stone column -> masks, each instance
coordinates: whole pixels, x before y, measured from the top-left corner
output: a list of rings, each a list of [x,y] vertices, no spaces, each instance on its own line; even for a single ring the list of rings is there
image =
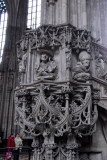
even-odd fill
[[[6,39],[2,63],[0,66],[0,70],[3,74],[2,89],[1,97],[1,101],[0,110],[1,108],[0,126],[2,126],[3,138],[8,138],[8,136],[12,133],[13,133],[15,127],[14,124],[14,108],[13,93],[17,83],[17,65],[16,46],[16,42],[20,39],[22,34],[26,27],[27,11],[27,1],[21,0],[16,3],[15,2],[11,0],[12,2],[8,4],[9,3],[5,3],[9,6],[7,6],[8,10],[8,22],[7,26]]]
[[[86,7],[86,0],[82,0],[81,2],[81,0],[77,0],[78,12],[78,27],[81,28],[86,28],[87,24],[87,20]]]
[[[55,14],[56,12],[55,19],[55,25],[61,24],[61,15],[62,17],[61,13],[61,9],[62,11],[61,7],[62,9],[61,2],[62,1],[57,1],[56,8],[56,10]]]
[[[78,8],[77,13],[77,27],[80,28],[81,28],[81,8],[80,10],[81,6],[81,0],[77,0],[77,10]]]
[[[43,0],[41,4],[41,25],[44,24],[46,24],[46,16],[47,4],[46,0]]]
[[[49,4],[48,8],[49,6],[48,10],[49,8],[48,16],[49,20],[48,18],[48,24],[55,24],[55,2],[57,1],[53,0],[48,0],[48,6]]]
[[[81,16],[82,22],[81,27],[86,28],[87,28],[87,18],[86,5],[86,0],[82,0],[81,2],[81,6],[82,18]]]
[[[90,3],[91,8],[90,13],[91,14],[90,19],[88,17],[90,24],[91,29],[90,27],[90,29],[92,33],[92,36],[97,39],[99,39],[101,36],[101,24],[100,17],[101,19],[100,14],[100,1],[98,0],[95,1],[91,0]]]
[[[77,27],[77,0],[71,0],[69,6],[70,4],[70,22],[73,26]]]
[[[68,2],[67,0],[62,0],[62,13],[61,11],[62,15],[62,24],[65,23],[67,23],[68,17],[67,18],[68,15],[67,14]]]

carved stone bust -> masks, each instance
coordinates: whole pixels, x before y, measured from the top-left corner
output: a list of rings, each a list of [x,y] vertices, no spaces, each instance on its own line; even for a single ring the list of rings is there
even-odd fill
[[[104,63],[106,62],[104,62],[104,58],[100,53],[97,57],[96,55],[96,60],[95,58],[96,62],[95,64],[96,68],[95,72],[97,77],[103,79],[103,80],[107,80],[107,71],[106,71]]]
[[[77,62],[77,64],[75,68],[74,69],[74,74],[73,79],[77,81],[84,82],[90,79],[90,61],[91,57],[90,56],[86,51],[82,51],[81,53],[80,51],[79,58],[79,62]]]
[[[56,75],[56,71],[57,67],[55,61],[53,59],[52,55],[50,51],[44,50],[45,51],[40,51],[40,55],[41,53],[40,58],[40,62],[38,67],[37,63],[35,67],[36,71],[37,79],[55,79]]]
[[[23,55],[21,59],[18,59],[19,63],[19,73],[25,73],[26,67],[27,57],[26,53],[24,54]]]

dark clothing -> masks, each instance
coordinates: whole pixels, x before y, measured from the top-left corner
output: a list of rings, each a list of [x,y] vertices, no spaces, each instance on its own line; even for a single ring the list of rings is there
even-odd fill
[[[15,160],[19,160],[19,149],[17,149],[13,151],[14,159]]]

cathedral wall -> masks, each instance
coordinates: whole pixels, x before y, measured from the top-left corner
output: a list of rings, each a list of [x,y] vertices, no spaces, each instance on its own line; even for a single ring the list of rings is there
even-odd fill
[[[107,4],[106,0],[67,0],[58,0],[53,4],[52,5],[46,2],[46,0],[43,1],[43,6],[42,15],[41,24],[53,24],[57,25],[59,24],[70,23],[76,27],[80,28],[84,28],[87,29],[92,32],[92,36],[97,39],[101,39],[100,40],[99,42],[106,46],[107,40],[107,29],[106,31],[107,25],[107,20],[106,16],[107,12]]]
[[[88,153],[91,160],[97,159],[98,160],[106,160],[107,154],[106,152],[107,144],[104,137],[103,131],[102,127],[103,128],[102,122],[99,120],[97,121],[96,132],[93,134],[92,141],[91,145],[89,144],[81,149],[81,152],[85,152]]]
[[[0,100],[1,102],[0,107],[1,111],[0,116],[1,117],[0,122],[0,126],[4,134],[4,138],[7,138],[11,133],[15,131],[14,124],[14,89],[16,85],[17,81],[17,66],[16,47],[16,42],[20,39],[23,32],[26,28],[27,3],[25,4],[25,0],[12,0],[10,4],[10,0],[6,0],[7,7],[9,16],[7,31],[7,37],[5,49],[2,66],[1,67],[0,84],[2,86],[0,90]],[[49,4],[45,1],[47,0],[42,0],[42,11],[41,24],[54,24],[56,25],[66,23],[70,23],[76,27],[81,28],[85,28],[91,31],[93,36],[94,37],[98,39],[100,38],[100,42],[106,46],[107,42],[107,17],[106,19],[107,11],[107,1],[105,0],[57,0],[54,5]],[[93,142],[91,149],[94,150],[94,153],[97,152],[100,154],[103,149],[103,155],[105,160],[106,158],[106,144],[104,139],[103,134],[100,130],[101,129],[102,131],[101,125],[97,124],[97,131],[94,136],[96,138],[92,140]],[[98,137],[100,137],[100,141],[98,141]]]
[[[3,138],[7,138],[9,135],[15,131],[14,124],[14,89],[17,83],[17,64],[16,47],[16,43],[21,37],[23,33],[26,28],[26,24],[27,6],[27,1],[21,0],[13,1],[15,0],[6,0],[5,2],[7,7],[8,17],[8,21],[6,35],[7,35],[5,45],[3,57],[2,62],[0,65],[0,88],[0,129],[3,133]]]

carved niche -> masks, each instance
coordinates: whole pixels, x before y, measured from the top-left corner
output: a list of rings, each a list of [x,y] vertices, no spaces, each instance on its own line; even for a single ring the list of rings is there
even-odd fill
[[[52,80],[52,79],[54,80],[56,78],[57,74],[57,67],[55,61],[53,60],[53,56],[51,51],[47,50],[42,50],[38,51],[40,54],[40,59],[39,64],[35,64],[35,71],[37,79],[45,79]]]
[[[73,79],[77,81],[83,82],[87,82],[85,81],[90,80],[91,77],[90,72],[90,62],[91,56],[85,51],[81,51],[79,54],[79,62],[77,62],[77,64],[74,70],[74,72]]]

